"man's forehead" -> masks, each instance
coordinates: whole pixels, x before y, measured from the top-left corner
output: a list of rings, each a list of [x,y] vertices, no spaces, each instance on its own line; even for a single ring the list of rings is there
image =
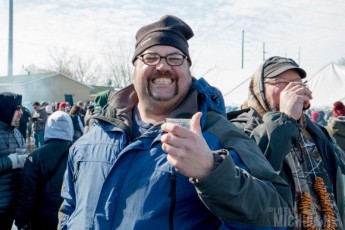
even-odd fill
[[[162,53],[183,53],[180,50],[172,46],[162,45],[155,45],[157,46],[153,46],[147,49],[146,49],[144,53],[159,53],[157,52]]]

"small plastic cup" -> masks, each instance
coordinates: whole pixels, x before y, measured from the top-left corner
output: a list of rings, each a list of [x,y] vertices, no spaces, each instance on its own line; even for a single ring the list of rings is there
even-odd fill
[[[190,129],[190,123],[191,119],[175,118],[167,118],[165,119],[167,123],[171,123],[179,125],[188,129]]]

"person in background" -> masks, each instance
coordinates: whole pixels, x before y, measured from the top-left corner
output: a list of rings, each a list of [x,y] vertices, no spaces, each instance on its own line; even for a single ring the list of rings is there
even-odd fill
[[[312,110],[310,116],[312,117],[310,117],[313,122],[318,123],[318,122],[320,118],[320,112],[316,111],[317,110]]]
[[[15,195],[19,185],[20,177],[27,155],[17,150],[25,148],[25,142],[23,137],[18,129],[15,128],[19,126],[21,116],[23,113],[21,105],[23,96],[9,92],[1,92],[0,95],[0,230],[11,230],[14,217],[14,210],[13,210],[15,199]]]
[[[345,151],[345,108],[344,104],[340,101],[338,101],[333,104],[333,115],[328,121],[326,128],[329,133],[336,141],[343,151]]]
[[[54,112],[57,111],[59,111],[60,103],[61,102],[55,102],[54,107]]]
[[[312,121],[304,113],[310,106],[310,102],[313,94],[303,80],[306,76],[306,72],[293,60],[289,58],[275,56],[266,60],[253,75],[249,87],[248,108],[239,113],[234,118],[230,112],[227,117],[236,125],[256,141],[258,145],[276,172],[280,174],[290,186],[294,194],[293,213],[289,226],[298,229],[342,229],[345,219],[345,192],[344,188],[345,162],[344,154],[331,139],[325,128]]]
[[[73,105],[71,109],[69,114],[71,117],[73,125],[74,130],[73,141],[74,142],[82,136],[83,134],[84,127],[79,113],[80,113],[80,107],[76,105]]]
[[[88,132],[91,126],[92,128],[93,124],[95,121],[96,120],[92,118],[103,113],[103,109],[106,104],[107,104],[109,99],[114,93],[115,92],[108,90],[104,90],[106,91],[102,91],[96,94],[95,101],[92,105],[89,106],[84,118],[84,125],[85,123],[84,133]]]
[[[35,111],[34,112],[31,119],[34,132],[35,146],[36,148],[41,147],[44,143],[44,134],[45,124],[47,120],[47,114],[45,108],[41,108],[40,103],[38,102],[34,102],[33,105]]]
[[[84,119],[86,112],[86,102],[85,105],[82,101],[78,101],[77,104],[77,105],[80,109],[80,110],[79,114],[82,121],[84,127]]]
[[[48,104],[45,108],[45,110],[47,114],[48,118],[53,112],[53,108],[52,105],[50,105]]]
[[[45,130],[44,145],[30,154],[24,166],[21,183],[16,201],[15,210],[15,223],[18,229],[56,230],[58,223],[58,211],[62,201],[60,194],[64,171],[65,171],[69,147],[71,146],[73,138],[73,126],[72,121],[69,115],[62,111],[56,111],[48,118]]]
[[[22,109],[23,113],[21,117],[20,122],[18,129],[21,133],[26,143],[27,137],[28,127],[28,123],[32,117],[31,113],[30,112],[26,107],[22,107]]]
[[[58,109],[59,111],[63,111],[66,112],[67,103],[65,102],[60,102],[58,105]]]
[[[110,98],[103,115],[96,117],[97,123],[71,146],[61,195],[64,199],[60,212],[60,229],[219,229],[223,227],[240,229],[261,226],[267,227],[274,226],[278,213],[269,211],[269,208],[283,208],[287,213],[292,195],[286,184],[273,170],[255,143],[226,119],[224,100],[220,91],[210,85],[202,78],[198,80],[191,76],[190,67],[192,63],[188,49],[188,41],[193,35],[193,31],[185,22],[175,16],[167,15],[158,20],[139,29],[136,35],[136,47],[132,62],[134,66],[133,84],[113,94]],[[190,120],[190,128],[171,122],[166,123],[166,118],[184,118]]]

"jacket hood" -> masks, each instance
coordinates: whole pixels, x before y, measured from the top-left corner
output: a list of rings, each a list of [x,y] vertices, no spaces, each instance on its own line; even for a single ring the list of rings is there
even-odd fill
[[[73,134],[74,130],[73,129],[73,125],[71,117],[66,112],[60,111],[56,111],[50,115],[45,126],[44,142],[50,139],[59,139],[71,141],[73,140]]]
[[[270,111],[270,109],[266,100],[264,89],[264,85],[262,84],[260,88],[260,86],[262,79],[261,80],[262,72],[262,65],[260,65],[254,73],[251,78],[249,88],[249,93],[247,101],[248,106],[255,109],[262,117],[265,113]]]
[[[95,102],[96,105],[101,107],[102,108],[107,104],[108,100],[108,96],[109,96],[111,92],[110,90],[107,90],[100,92],[97,94],[96,93]]]
[[[0,93],[0,121],[1,121],[9,125],[11,125],[13,117],[15,113],[16,108],[22,103],[22,96],[14,93],[8,92],[2,92],[4,93]]]
[[[333,117],[329,120],[327,125],[326,127],[330,134],[332,135],[336,134],[345,137],[345,116],[341,116],[337,117]]]

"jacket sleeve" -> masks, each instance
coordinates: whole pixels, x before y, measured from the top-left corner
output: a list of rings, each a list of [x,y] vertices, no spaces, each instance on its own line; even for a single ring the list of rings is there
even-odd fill
[[[292,193],[288,184],[274,170],[254,141],[247,136],[243,131],[237,128],[230,122],[213,112],[209,112],[203,130],[204,134],[215,136],[219,138],[220,147],[229,151],[225,157],[221,154],[223,160],[219,162],[216,158],[214,168],[209,175],[199,181],[192,181],[200,198],[213,214],[220,218],[227,227],[236,225],[250,229],[255,226],[270,227],[286,227],[288,219],[291,215],[293,204]],[[212,144],[211,149],[216,150],[217,146]]]
[[[197,182],[191,181],[195,185],[199,196],[212,213],[221,219],[225,226],[233,226],[244,225],[250,228],[250,226],[278,227],[287,226],[286,218],[291,217],[291,203],[277,191],[277,187],[285,187],[284,182],[265,180],[253,177],[245,170],[235,165],[234,161],[232,156],[227,156],[207,177]],[[236,155],[235,151],[231,150],[231,155]]]
[[[38,195],[39,181],[39,172],[38,167],[36,167],[31,157],[29,156],[25,163],[23,170],[22,176],[15,207],[15,220],[16,226],[20,229],[22,228],[31,222],[31,215],[34,209],[34,202]]]
[[[12,164],[10,158],[6,155],[8,154],[2,154],[4,155],[0,155],[0,174],[6,173],[11,171],[12,169]]]
[[[73,162],[71,155],[70,153],[68,157],[67,167],[65,173],[62,187],[61,196],[64,199],[59,211],[59,224],[58,229],[65,230],[67,230],[67,223],[71,215],[75,209],[75,204],[76,204],[74,187],[73,176],[74,175]]]
[[[297,122],[283,113],[279,112],[267,112],[263,117],[264,122],[252,131],[251,138],[254,139],[265,156],[272,166],[275,171],[280,172],[285,157],[289,154],[297,140],[299,135],[299,128]]]

